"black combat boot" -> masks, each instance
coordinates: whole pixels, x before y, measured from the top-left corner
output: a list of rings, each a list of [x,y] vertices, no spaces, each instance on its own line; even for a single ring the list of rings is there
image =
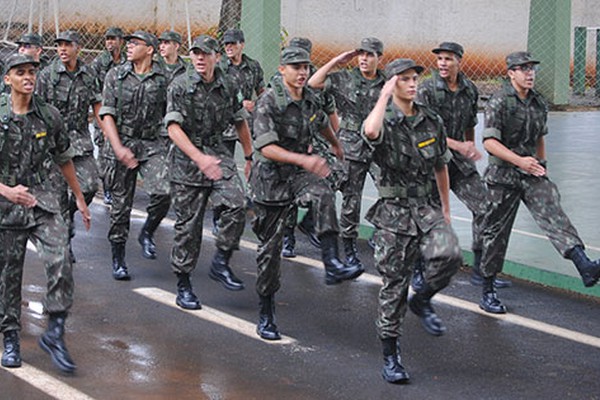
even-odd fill
[[[446,328],[441,320],[435,312],[431,304],[431,299],[436,292],[430,288],[426,281],[423,280],[420,290],[415,292],[408,301],[408,305],[412,312],[421,318],[421,321],[424,328],[429,334],[436,336],[441,336],[446,332]]]
[[[112,275],[115,280],[129,280],[130,278],[125,261],[125,249],[126,243],[111,242],[112,256]]]
[[[483,291],[482,298],[478,306],[483,310],[489,313],[499,314],[503,314],[507,312],[507,309],[497,297],[497,293],[493,284],[495,276],[491,276],[493,277],[484,278],[483,285]]]
[[[63,339],[65,327],[64,328],[67,313],[62,312],[60,313],[50,313],[48,327],[45,333],[39,338],[39,346],[50,355],[54,364],[62,371],[67,373],[71,373],[77,368],[71,357],[67,349]]]
[[[384,365],[382,372],[383,379],[390,383],[401,384],[408,383],[410,379],[409,375],[401,363],[401,358],[399,346],[397,344],[397,338],[388,338],[384,339],[381,339],[383,351]]]
[[[423,260],[420,256],[415,263],[413,267],[413,273],[411,281],[411,285],[412,289],[416,292],[422,291],[424,284],[423,267],[424,265]]]
[[[348,266],[341,262],[338,255],[338,251],[337,234],[331,232],[324,234],[320,237],[321,243],[322,260],[324,264],[326,273],[325,278],[325,283],[328,285],[336,284],[346,280],[351,280],[356,278],[364,272],[362,265],[356,266]]]
[[[184,309],[189,309],[191,310],[202,309],[200,301],[196,295],[194,294],[192,286],[190,281],[190,277],[188,273],[175,273],[178,279],[177,286],[177,291],[176,304],[180,307]]]
[[[346,258],[344,263],[349,266],[354,267],[360,268],[364,270],[364,267],[358,257],[358,254],[356,246],[356,238],[343,238],[343,243],[344,251]]]
[[[257,334],[262,338],[266,340],[280,340],[281,336],[275,323],[275,311],[274,294],[269,296],[260,296],[259,304],[260,308],[259,313],[259,322],[257,326]]]
[[[474,259],[473,263],[472,272],[470,279],[471,284],[477,286],[482,286],[484,282],[484,278],[481,274],[480,269],[482,253],[482,250],[473,250]],[[512,282],[508,280],[501,279],[496,276],[493,283],[495,288],[499,289],[502,288],[506,288],[512,286]]]
[[[20,344],[18,331],[14,330],[4,332],[4,340],[3,341],[4,349],[1,360],[1,366],[9,368],[16,368],[21,367]]]
[[[312,212],[310,210],[305,216],[303,220],[298,224],[298,228],[303,234],[307,235],[310,243],[315,247],[319,249],[321,248],[321,242],[316,233],[314,225],[314,221],[312,216]]]
[[[221,283],[226,289],[234,291],[244,290],[244,286],[243,282],[235,276],[229,265],[229,260],[232,254],[232,250],[225,251],[218,248],[214,256],[209,274],[210,278]]]
[[[154,218],[149,215],[144,224],[140,233],[138,237],[138,241],[142,248],[142,257],[149,259],[156,259],[156,246],[153,237],[154,233],[158,227],[160,223],[160,219]]]
[[[581,246],[576,246],[568,252],[567,257],[569,259],[574,263],[583,281],[585,287],[590,287],[595,285],[600,278],[600,260],[591,261],[587,256]]]
[[[296,242],[293,228],[285,228],[284,231],[282,251],[282,257],[287,258],[296,258],[295,247]]]

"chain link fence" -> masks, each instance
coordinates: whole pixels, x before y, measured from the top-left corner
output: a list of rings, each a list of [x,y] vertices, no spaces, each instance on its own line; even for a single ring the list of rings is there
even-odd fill
[[[430,51],[442,41],[455,41],[464,45],[466,51],[462,64],[463,70],[477,85],[484,99],[499,87],[506,73],[504,58],[508,52],[527,49],[528,45],[530,1],[515,0],[499,1],[472,1],[467,5],[459,1],[439,1],[406,3],[387,0],[372,1],[364,0],[323,2],[315,0],[280,1],[281,46],[286,45],[293,36],[308,37],[313,41],[313,61],[318,67],[343,51],[354,48],[363,36],[379,37],[386,44],[381,67],[396,57],[409,57],[428,68],[435,68],[435,57]],[[192,39],[199,34],[207,33],[219,38],[227,28],[242,26],[248,39],[255,28],[257,32],[262,32],[260,24],[265,24],[264,15],[255,14],[265,10],[246,6],[256,0],[132,0],[128,2],[109,0],[101,2],[70,0],[0,0],[0,6],[5,11],[0,19],[1,57],[16,49],[15,41],[25,32],[41,33],[47,56],[53,55],[56,32],[68,29],[78,30],[82,38],[82,58],[88,62],[104,48],[104,31],[111,26],[120,26],[127,33],[141,28],[159,35],[163,30],[175,30],[184,36],[181,55],[186,55]],[[585,28],[586,43],[582,46],[574,44],[574,28],[568,51],[570,70],[570,91],[569,104],[600,106],[599,92],[595,88],[597,71],[596,64],[597,30]],[[564,23],[576,26],[582,22],[589,23],[589,13],[585,11],[586,0],[573,0],[573,10],[584,17],[574,15]],[[542,18],[538,18],[538,30],[554,29]],[[538,40],[552,40],[552,36],[541,34]],[[266,70],[266,77],[275,72]]]

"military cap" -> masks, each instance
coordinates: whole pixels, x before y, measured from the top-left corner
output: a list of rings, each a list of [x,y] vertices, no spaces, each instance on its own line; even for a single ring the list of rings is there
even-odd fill
[[[57,37],[54,41],[55,43],[61,41],[80,43],[80,38],[79,34],[75,31],[71,30],[67,30],[67,31],[60,32]]]
[[[418,65],[411,59],[400,58],[394,60],[387,64],[385,70],[385,74],[388,79],[392,78],[393,76],[404,72],[410,69],[414,69],[419,75],[425,68],[419,65]]]
[[[379,39],[372,37],[368,37],[362,39],[358,48],[356,49],[359,51],[366,51],[372,53],[376,53],[379,55],[383,55],[383,43]]]
[[[137,31],[136,31],[132,34],[125,36],[124,39],[128,41],[131,39],[135,38],[144,41],[147,45],[152,47],[156,50],[158,47],[158,40],[155,35],[152,34],[145,31],[139,30]]]
[[[35,33],[24,33],[19,39],[16,43],[19,45],[25,44],[29,44],[34,45],[40,47],[42,47],[42,40],[41,36]]]
[[[244,34],[242,30],[238,29],[229,29],[224,33],[223,38],[223,43],[228,43],[245,42]]]
[[[195,38],[190,50],[198,49],[207,54],[211,53],[215,53],[219,52],[219,45],[216,39],[208,35],[204,34]]]
[[[528,64],[539,64],[540,61],[533,59],[532,55],[528,52],[522,51],[517,52],[513,52],[506,56],[507,69],[512,69],[517,66]]]
[[[122,29],[118,27],[109,27],[106,32],[105,35],[105,37],[117,37],[122,38],[124,35],[124,33]]]
[[[281,65],[293,64],[306,63],[310,63],[310,56],[308,52],[304,49],[299,47],[287,46],[289,47],[284,48],[281,54]]]
[[[438,54],[443,51],[450,52],[455,54],[460,58],[462,58],[464,54],[464,49],[460,44],[453,42],[442,42],[438,47],[432,50],[433,53]]]
[[[297,37],[295,37],[290,40],[289,45],[291,47],[298,47],[304,49],[310,54],[312,50],[312,42],[307,38]]]
[[[180,34],[176,32],[172,31],[165,31],[158,37],[159,41],[171,41],[176,42],[180,44],[182,43],[182,38]]]
[[[39,62],[35,61],[32,57],[24,54],[18,53],[14,53],[6,59],[5,64],[4,75],[8,74],[9,70],[15,67],[22,65],[31,64],[35,66],[35,67],[39,66]]]

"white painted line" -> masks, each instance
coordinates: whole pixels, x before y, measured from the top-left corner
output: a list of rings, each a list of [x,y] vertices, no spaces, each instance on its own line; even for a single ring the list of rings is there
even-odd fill
[[[256,324],[230,315],[210,307],[203,305],[201,310],[185,310],[177,306],[175,302],[176,295],[155,287],[146,287],[133,289],[134,292],[149,299],[163,304],[209,322],[214,323],[235,331],[246,336],[264,343],[278,345],[289,345],[296,344],[297,340],[291,337],[282,335],[281,340],[275,341],[267,341],[260,338],[256,332]]]
[[[93,398],[83,393],[61,381],[30,365],[24,362],[20,368],[3,368],[4,371],[13,375],[41,391],[48,395],[60,400],[93,400]]]

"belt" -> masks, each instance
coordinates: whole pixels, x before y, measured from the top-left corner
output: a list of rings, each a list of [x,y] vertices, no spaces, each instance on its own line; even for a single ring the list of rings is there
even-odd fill
[[[0,182],[8,186],[14,187],[19,184],[26,186],[30,186],[37,185],[41,184],[45,179],[47,175],[44,173],[36,172],[24,177],[18,177],[15,175],[0,175]]]
[[[340,129],[348,130],[349,131],[360,132],[362,124],[362,122],[358,122],[350,120],[346,120],[342,119],[339,125]]]
[[[428,183],[423,185],[407,187],[401,186],[379,186],[379,196],[382,198],[398,198],[402,199],[411,198],[425,197],[429,196],[432,192],[432,183]]]

